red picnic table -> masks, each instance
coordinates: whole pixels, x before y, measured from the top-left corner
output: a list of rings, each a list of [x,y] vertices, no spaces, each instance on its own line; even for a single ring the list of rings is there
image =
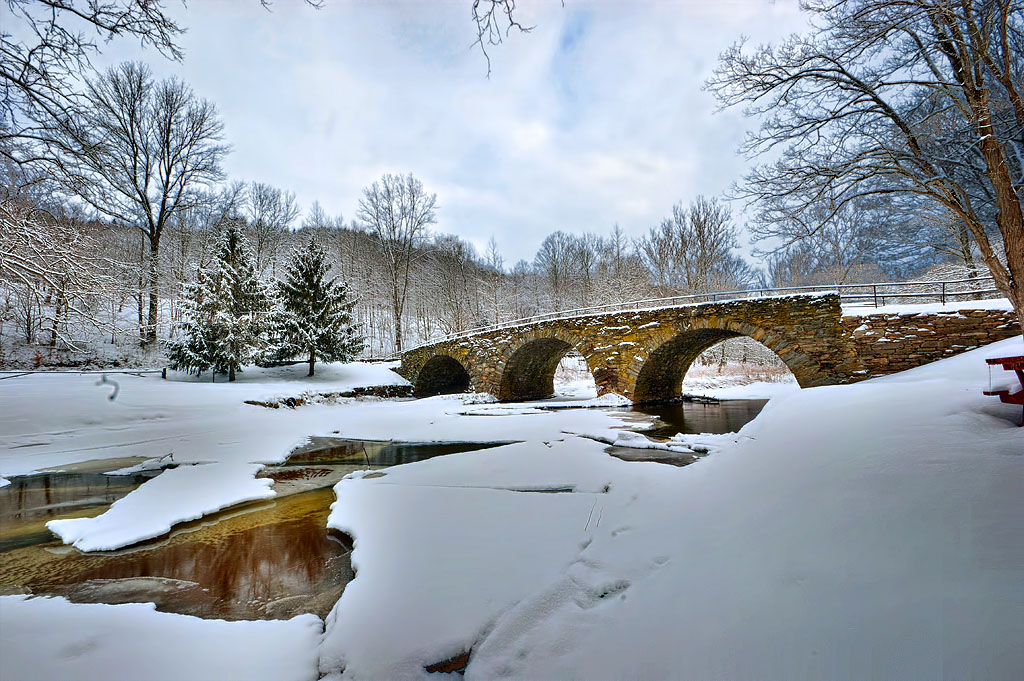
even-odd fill
[[[1024,405],[1024,355],[985,359],[988,365],[1001,365],[1006,371],[1014,371],[1021,384],[1021,390],[1013,393],[1011,393],[1009,388],[998,390],[990,390],[984,391],[984,395],[998,396],[1002,402],[1012,404]],[[1024,415],[1022,415],[1022,421],[1020,425],[1024,427]]]

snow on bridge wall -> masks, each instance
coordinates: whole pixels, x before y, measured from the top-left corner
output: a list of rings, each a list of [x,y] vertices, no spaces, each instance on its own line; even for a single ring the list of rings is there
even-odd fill
[[[857,317],[844,317],[843,322],[865,372],[861,378],[899,372],[993,342],[1021,334],[1021,327],[1014,313],[1009,310],[987,309],[960,309],[947,311],[896,314],[892,313],[874,314]]]
[[[883,314],[844,318],[837,294],[816,294],[753,299],[646,310],[607,313],[534,323],[415,348],[403,354],[399,373],[412,382],[420,396],[465,388],[465,376],[458,369],[464,369],[472,389],[493,394],[505,402],[551,396],[555,370],[561,357],[572,348],[584,357],[601,394],[616,392],[636,402],[666,400],[680,396],[682,379],[690,365],[702,351],[727,338],[746,335],[772,349],[790,369],[802,387],[856,382],[874,376],[899,371],[1021,333],[1012,311],[975,310],[907,315]]]

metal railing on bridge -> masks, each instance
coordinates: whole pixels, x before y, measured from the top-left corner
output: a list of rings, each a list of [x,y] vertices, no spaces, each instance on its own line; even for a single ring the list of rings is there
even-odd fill
[[[759,288],[653,298],[550,312],[460,331],[431,339],[405,349],[403,352],[425,346],[544,321],[566,319],[597,314],[645,310],[708,303],[820,293],[838,293],[843,304],[879,307],[884,305],[928,302],[944,304],[965,299],[980,299],[1001,295],[994,285],[994,280],[990,275],[975,278],[939,281],[885,282],[857,284]],[[397,356],[376,359],[396,360]]]

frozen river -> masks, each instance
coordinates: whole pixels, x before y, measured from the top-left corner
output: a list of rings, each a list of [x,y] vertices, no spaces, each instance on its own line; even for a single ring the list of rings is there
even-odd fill
[[[94,461],[78,469],[16,477],[0,494],[0,592],[64,596],[76,602],[112,603],[154,601],[160,610],[217,619],[278,619],[309,611],[324,618],[354,575],[347,538],[329,533],[325,524],[334,495],[331,487],[346,474],[367,468],[376,469],[494,446],[480,443],[397,443],[318,437],[293,452],[283,464],[268,467],[261,475],[275,479],[276,498],[243,504],[174,528],[171,534],[117,551],[86,554],[63,544],[44,525],[49,520],[97,515],[156,474],[104,475],[113,466]],[[633,408],[637,429],[654,438],[666,438],[680,432],[734,432],[760,412],[767,400],[731,400],[715,403],[691,402]],[[647,460],[659,460],[652,450],[634,450]],[[628,458],[619,448],[608,448],[611,453]]]

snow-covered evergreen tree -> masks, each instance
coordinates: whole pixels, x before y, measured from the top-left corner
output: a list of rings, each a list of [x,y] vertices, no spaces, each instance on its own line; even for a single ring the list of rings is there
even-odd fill
[[[270,345],[272,298],[266,286],[259,278],[249,255],[245,241],[237,224],[229,222],[224,229],[216,247],[215,257],[207,268],[198,270],[196,282],[183,289],[184,312],[178,336],[168,343],[168,355],[171,367],[198,374],[210,367],[214,373],[228,373],[229,381],[234,381],[236,371],[264,356]]]
[[[213,273],[198,268],[196,281],[183,285],[181,295],[181,305],[182,319],[176,326],[177,335],[167,342],[167,354],[171,368],[198,375],[213,366],[216,330],[213,322],[220,309],[221,301],[215,289]]]
[[[330,277],[325,252],[316,239],[310,239],[306,246],[296,249],[286,267],[283,280],[279,280],[277,286],[281,310],[278,315],[276,333],[279,344],[277,355],[281,359],[295,357],[305,357],[309,364],[308,376],[313,376],[316,360],[347,362],[355,358],[364,348],[364,339],[359,333],[359,325],[352,323],[352,310],[356,302],[348,298],[347,285],[336,277]]]

